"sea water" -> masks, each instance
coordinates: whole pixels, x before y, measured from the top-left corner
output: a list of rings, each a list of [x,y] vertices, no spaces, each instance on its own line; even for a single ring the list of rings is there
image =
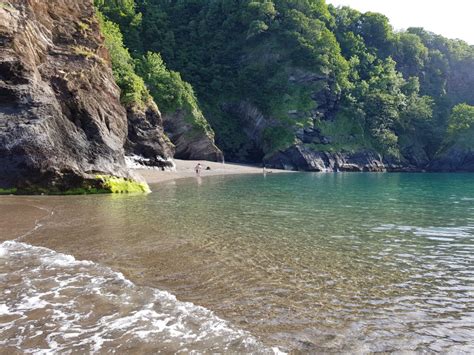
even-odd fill
[[[163,351],[271,352],[298,350],[314,352],[346,352],[434,351],[457,353],[474,353],[474,176],[467,174],[320,174],[302,173],[215,177],[181,180],[153,186],[153,194],[132,196],[0,197],[0,261],[0,346],[3,351],[109,351],[146,352]]]

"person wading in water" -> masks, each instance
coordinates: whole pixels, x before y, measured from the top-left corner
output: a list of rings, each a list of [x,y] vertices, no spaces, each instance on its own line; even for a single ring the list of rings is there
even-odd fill
[[[195,168],[195,171],[198,177],[199,176],[201,175],[202,165],[199,163],[198,163]]]

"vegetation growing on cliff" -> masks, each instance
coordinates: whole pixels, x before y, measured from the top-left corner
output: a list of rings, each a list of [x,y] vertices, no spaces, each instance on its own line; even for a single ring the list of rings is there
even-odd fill
[[[192,87],[189,83],[183,81],[179,73],[174,71],[168,70],[159,53],[148,52],[138,60],[138,72],[144,79],[150,90],[151,94],[163,113],[167,114],[171,114],[177,111],[183,111],[185,114],[185,119],[197,130],[203,131],[209,136],[213,136],[213,131],[204,117],[200,109]]]
[[[418,28],[411,28],[403,32],[394,32],[387,18],[377,13],[362,13],[346,7],[338,8],[326,5],[324,0],[216,0],[171,1],[153,0],[98,0],[97,4],[106,16],[120,26],[126,44],[138,62],[137,68],[163,110],[172,110],[181,105],[201,108],[217,133],[217,142],[230,159],[257,161],[299,141],[314,148],[329,151],[372,149],[398,159],[412,159],[414,155],[422,155],[424,160],[432,159],[449,137],[453,138],[451,111],[458,104],[474,105],[474,47],[458,40],[450,40]],[[193,85],[198,101],[190,86],[182,81],[180,75]]]
[[[121,90],[121,100],[124,105],[138,104],[138,106],[144,106],[147,101],[150,97],[149,93],[142,78],[135,73],[135,63],[128,50],[123,43],[123,37],[119,27],[114,23],[106,19],[99,13],[98,15],[101,26],[101,30],[105,38],[105,44],[109,52],[111,59],[114,76],[117,84]]]
[[[448,134],[446,139],[446,143],[453,143],[457,142],[466,148],[474,148],[474,107],[466,104],[457,104],[453,109],[450,117],[448,123]]]
[[[213,138],[214,132],[204,117],[200,109],[192,87],[189,83],[183,81],[179,73],[168,69],[159,54],[149,51],[145,53],[141,50],[140,38],[138,30],[141,26],[141,14],[135,12],[135,4],[133,0],[116,1],[106,0],[96,0],[95,4],[99,10],[98,14],[105,39],[105,43],[110,53],[114,75],[122,93],[121,98],[124,105],[136,104],[143,107],[152,97],[163,113],[170,114],[179,111],[184,112],[185,118],[193,127],[195,131],[203,133],[207,136]]]

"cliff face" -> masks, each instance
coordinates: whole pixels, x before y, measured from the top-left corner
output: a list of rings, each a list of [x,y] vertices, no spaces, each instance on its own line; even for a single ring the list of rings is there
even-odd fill
[[[213,134],[202,127],[195,127],[195,124],[187,121],[186,118],[187,112],[183,110],[178,110],[172,114],[168,113],[163,115],[164,128],[166,132],[176,148],[175,157],[179,159],[206,160],[219,162],[223,161],[223,154],[215,144]]]
[[[319,1],[296,1],[234,2],[225,5],[203,0],[188,2],[148,0],[146,6],[139,6],[140,25],[122,25],[125,31],[135,31],[128,42],[143,52],[160,52],[165,62],[192,85],[205,115],[215,132],[217,145],[230,161],[274,164],[300,170],[331,170],[352,166],[349,170],[430,170],[441,157],[438,153],[446,137],[452,107],[464,103],[474,106],[474,47],[458,40],[451,40],[418,28],[394,33],[387,18],[375,13],[362,13],[346,7],[339,9]],[[452,166],[459,166],[459,151],[444,156],[453,160]]]
[[[155,103],[151,99],[145,108],[140,108],[135,105],[127,106],[128,132],[128,136],[125,147],[126,154],[138,157],[138,163],[145,165],[166,168],[174,166],[170,158],[173,158],[175,150],[174,146],[164,133],[162,116]]]
[[[346,152],[339,152],[315,151],[301,144],[297,144],[281,152],[279,152],[266,160],[266,166],[280,169],[323,172],[331,172],[335,171],[348,172],[355,172],[416,171],[418,168],[406,162],[385,159],[377,152],[370,150],[361,151],[352,153]]]
[[[125,165],[124,154],[124,145],[127,135],[127,115],[119,100],[120,92],[114,81],[108,62],[108,55],[104,47],[98,24],[95,19],[92,0],[64,0],[11,0],[0,7],[0,42],[2,47],[0,54],[0,188],[16,188],[27,191],[41,188],[61,191],[94,183],[97,174],[113,175],[119,177],[132,178]]]
[[[443,172],[474,172],[474,150],[470,149],[466,149],[455,147],[453,147],[444,153],[439,155],[435,160],[431,162],[428,168],[430,171]]]

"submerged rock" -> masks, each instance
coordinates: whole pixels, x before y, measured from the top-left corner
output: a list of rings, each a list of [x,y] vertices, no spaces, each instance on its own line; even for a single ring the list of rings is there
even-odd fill
[[[132,181],[133,177],[126,167],[123,148],[127,135],[127,115],[119,100],[120,92],[114,81],[91,0],[16,0],[0,6],[0,133],[0,188],[31,192],[40,191],[60,192],[72,189],[102,188],[98,175],[121,177]]]

